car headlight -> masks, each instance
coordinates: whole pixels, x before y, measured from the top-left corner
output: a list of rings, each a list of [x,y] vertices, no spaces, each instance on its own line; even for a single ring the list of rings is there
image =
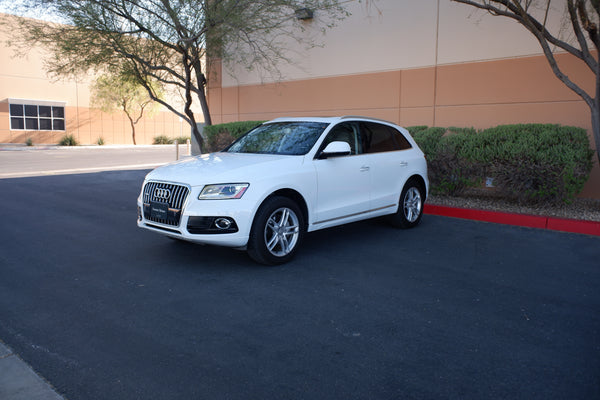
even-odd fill
[[[206,185],[202,190],[198,198],[200,200],[208,200],[231,199],[237,199],[241,198],[249,186],[249,183],[234,183],[230,184],[226,184]]]

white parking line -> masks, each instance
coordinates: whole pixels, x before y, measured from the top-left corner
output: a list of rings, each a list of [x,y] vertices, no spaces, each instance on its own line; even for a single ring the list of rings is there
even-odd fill
[[[89,173],[107,171],[141,169],[154,168],[164,164],[158,163],[152,163],[150,164],[143,164],[127,165],[81,168],[54,170],[30,171],[26,171],[6,173],[0,173],[0,178],[6,178],[27,177],[51,175],[59,175],[79,173]]]

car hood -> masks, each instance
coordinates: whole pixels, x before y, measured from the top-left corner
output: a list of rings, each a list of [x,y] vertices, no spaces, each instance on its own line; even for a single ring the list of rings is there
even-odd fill
[[[270,172],[280,172],[284,169],[294,169],[303,163],[304,156],[250,154],[246,153],[212,153],[182,160],[159,167],[149,173],[146,179],[181,183],[196,186],[219,183],[235,183],[248,182],[253,177],[267,178]]]

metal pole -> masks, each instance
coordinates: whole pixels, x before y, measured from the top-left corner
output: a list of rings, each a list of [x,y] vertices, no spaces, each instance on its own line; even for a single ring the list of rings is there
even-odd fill
[[[180,159],[179,158],[179,145],[177,140],[174,141],[174,142],[176,150],[176,160]]]
[[[190,139],[188,139],[186,140],[187,150],[187,156],[191,156],[191,144]]]

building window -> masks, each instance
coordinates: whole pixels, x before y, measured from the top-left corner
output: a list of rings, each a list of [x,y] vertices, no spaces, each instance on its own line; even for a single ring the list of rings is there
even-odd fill
[[[64,103],[53,103],[49,102],[11,99],[9,104],[10,126],[10,130],[33,130],[56,131],[65,131],[65,108]]]

